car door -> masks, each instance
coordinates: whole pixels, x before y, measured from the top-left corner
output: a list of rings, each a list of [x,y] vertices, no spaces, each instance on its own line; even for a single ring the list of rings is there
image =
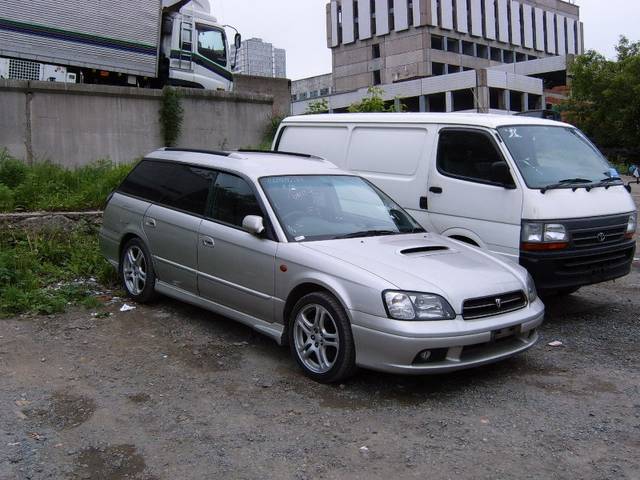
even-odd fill
[[[198,248],[198,288],[201,296],[216,303],[269,322],[273,322],[273,297],[275,289],[275,260],[278,244],[266,234],[262,236],[253,235],[242,228],[243,219],[248,215],[263,216],[266,225],[268,221],[249,182],[239,176],[228,173],[219,172],[215,181],[212,197],[210,211],[200,226]]]
[[[522,189],[514,175],[509,170],[495,138],[488,130],[456,127],[440,129],[435,162],[431,162],[432,166],[428,181],[427,189],[429,217],[438,232],[446,235],[476,239],[490,250],[502,254],[517,261],[519,250],[520,227],[523,196]]]
[[[147,211],[143,219],[143,225],[159,280],[190,293],[197,293],[197,256],[198,232],[205,212],[214,174],[212,171],[181,163],[153,161],[151,165],[152,169],[149,174],[155,177],[160,187],[161,196]]]

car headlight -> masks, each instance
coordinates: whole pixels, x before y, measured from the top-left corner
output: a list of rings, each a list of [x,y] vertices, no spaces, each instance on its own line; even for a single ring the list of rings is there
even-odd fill
[[[523,222],[521,232],[521,240],[523,250],[550,250],[561,249],[567,247],[569,242],[569,235],[565,226],[561,224],[549,223],[527,222]]]
[[[636,212],[632,214],[631,214],[629,218],[626,231],[626,235],[631,238],[635,233],[637,229],[637,212]]]
[[[527,279],[526,283],[527,289],[527,294],[529,301],[529,303],[532,303],[538,298],[537,291],[533,277],[529,274],[527,274]]]
[[[453,309],[445,299],[436,294],[398,291],[387,291],[383,293],[384,302],[389,317],[398,320],[447,320],[454,319],[456,315]]]

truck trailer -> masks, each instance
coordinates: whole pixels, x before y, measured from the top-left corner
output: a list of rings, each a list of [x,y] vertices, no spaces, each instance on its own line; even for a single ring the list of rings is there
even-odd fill
[[[12,0],[0,0],[0,78],[117,85],[159,88],[169,85],[216,90],[232,90],[233,77],[225,28],[211,14],[208,0],[32,0],[24,3]],[[235,42],[238,48],[241,41],[240,35],[236,33]]]

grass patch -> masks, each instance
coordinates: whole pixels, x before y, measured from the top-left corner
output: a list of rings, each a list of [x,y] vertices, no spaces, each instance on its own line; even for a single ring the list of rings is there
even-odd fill
[[[93,293],[101,285],[113,286],[116,281],[116,272],[101,255],[99,251],[96,227],[79,227],[72,231],[48,231],[36,232],[5,230],[0,230],[0,318],[25,313],[52,314],[62,312],[70,305],[83,305],[88,308],[96,308],[100,305]],[[95,282],[87,281],[93,277]]]
[[[11,157],[5,150],[0,150],[0,212],[25,211],[83,211],[101,208],[110,192],[117,187],[132,168],[133,164],[117,166],[106,159],[77,169],[67,169],[49,162],[38,163],[32,166],[27,166],[21,161]]]

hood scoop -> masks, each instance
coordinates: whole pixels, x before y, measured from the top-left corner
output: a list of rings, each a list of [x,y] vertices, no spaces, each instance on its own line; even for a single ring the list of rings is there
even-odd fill
[[[420,246],[422,247],[417,247],[400,250],[400,254],[408,256],[424,256],[425,254],[429,254],[437,252],[447,251],[449,248],[445,246]]]

